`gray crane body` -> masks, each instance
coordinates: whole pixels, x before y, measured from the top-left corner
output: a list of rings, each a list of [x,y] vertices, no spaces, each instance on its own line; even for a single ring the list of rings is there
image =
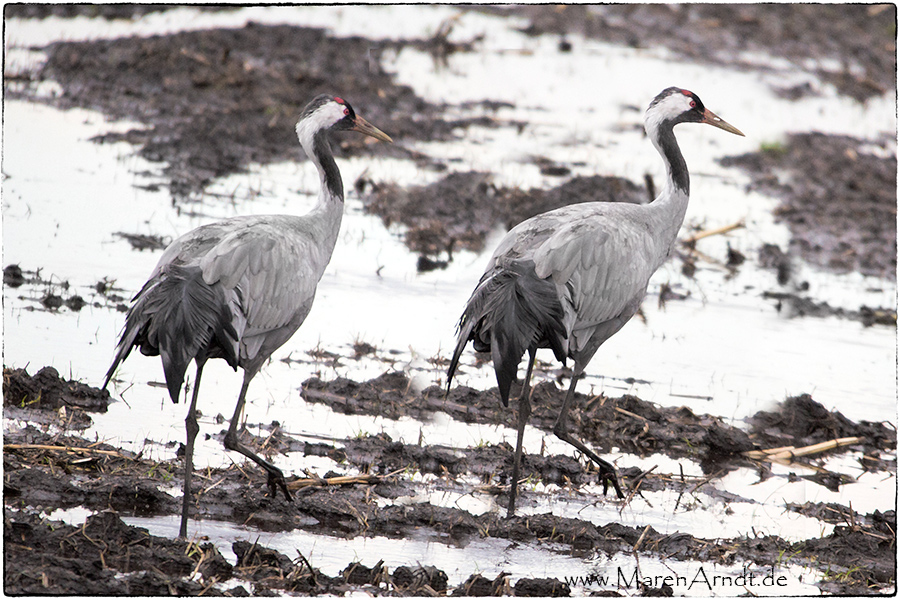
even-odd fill
[[[573,204],[532,217],[511,229],[498,245],[460,318],[457,342],[448,370],[448,388],[465,346],[471,340],[477,352],[490,350],[502,403],[508,405],[509,391],[525,351],[531,355],[519,401],[517,446],[514,459],[508,515],[514,514],[523,432],[530,412],[529,385],[537,348],[549,347],[564,365],[568,357],[574,360],[573,377],[554,428],[556,435],[582,451],[598,465],[605,490],[611,481],[619,497],[623,497],[613,468],[568,432],[566,421],[577,381],[600,346],[633,318],[646,294],[651,277],[669,256],[686,214],[689,196],[689,172],[672,130],[675,125],[686,122],[706,123],[736,134],[744,135],[705,108],[695,94],[678,88],[667,88],[652,101],[645,115],[645,130],[666,164],[667,182],[655,200],[647,205],[595,202]]]
[[[243,382],[224,443],[226,448],[242,453],[268,471],[270,492],[281,489],[287,499],[292,498],[280,469],[260,457],[238,439],[238,426],[250,382],[268,358],[296,332],[311,311],[316,289],[333,253],[343,216],[343,183],[328,142],[329,131],[354,130],[387,142],[391,138],[367,122],[340,98],[321,94],[306,106],[295,128],[301,145],[318,170],[321,185],[317,205],[303,216],[279,215],[239,216],[204,225],[179,237],[165,250],[145,285],[132,300],[112,364],[106,376],[105,389],[119,365],[136,345],[144,355],[160,355],[171,400],[177,404],[189,362],[196,362],[194,389],[186,421],[187,436],[183,506],[180,535],[186,537],[191,485],[193,444],[198,428],[195,414],[202,369],[209,358],[223,358],[233,369],[243,368]]]
[[[514,262],[533,265],[526,276],[552,282],[563,317],[562,346],[565,355],[574,360],[576,375],[581,373],[599,346],[622,327],[637,311],[646,292],[651,276],[665,261],[674,243],[677,230],[669,225],[675,219],[681,225],[687,205],[687,194],[676,194],[646,205],[593,202],[566,206],[524,221],[511,230],[491,257],[482,283],[506,269]]]
[[[174,402],[178,401],[186,369],[191,360],[206,353],[207,358],[223,357],[233,368],[242,367],[246,379],[251,379],[272,353],[289,339],[301,325],[311,309],[317,285],[323,274],[334,247],[341,220],[341,202],[331,201],[332,208],[321,207],[302,217],[283,215],[240,216],[202,226],[175,240],[164,252],[146,284],[135,297],[112,371],[136,344],[145,355],[161,355],[170,396]]]
[[[461,323],[457,346],[451,364],[456,364],[468,340],[476,334],[476,349],[491,349],[503,403],[508,403],[508,392],[523,354],[530,346],[550,347],[558,360],[574,359],[574,376],[581,375],[598,348],[636,313],[646,293],[650,278],[666,260],[673,246],[687,209],[688,195],[680,190],[664,191],[649,205],[597,202],[568,205],[533,217],[517,225],[501,240],[469,301]],[[548,307],[537,314],[559,317],[543,323],[538,315],[528,319],[517,318],[538,304]],[[514,290],[496,295],[499,280],[515,286]],[[512,338],[511,343],[492,343],[491,335]]]

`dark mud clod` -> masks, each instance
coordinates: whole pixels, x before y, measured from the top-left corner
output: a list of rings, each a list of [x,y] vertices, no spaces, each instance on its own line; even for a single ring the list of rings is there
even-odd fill
[[[484,597],[510,595],[508,574],[503,572],[496,576],[494,580],[490,580],[479,574],[473,574],[461,585],[452,592],[451,596],[467,596]]]
[[[52,310],[58,309],[63,305],[63,301],[62,297],[58,295],[51,292],[47,292],[41,300],[41,304],[46,308]]]
[[[399,566],[393,573],[391,577],[394,586],[407,593],[411,594],[420,593],[425,585],[435,592],[443,592],[447,591],[448,577],[445,572],[433,566],[421,566],[413,568],[403,566]]]
[[[758,261],[761,267],[767,269],[774,269],[777,273],[777,280],[780,285],[785,285],[790,281],[791,273],[791,266],[789,257],[783,252],[779,246],[766,243],[759,248],[758,255]]]
[[[343,570],[341,574],[348,583],[357,584],[367,584],[376,585],[386,578],[387,573],[383,566],[383,560],[380,560],[374,567],[370,568],[365,566],[358,562],[351,563],[348,567]]]
[[[516,583],[514,587],[514,595],[524,597],[569,597],[572,593],[569,585],[554,578],[543,578],[535,579],[521,578]]]
[[[168,246],[171,240],[158,235],[136,234],[118,232],[113,234],[127,241],[133,249],[141,251],[146,250],[163,250]]]
[[[32,377],[23,369],[3,369],[3,397],[4,405],[46,409],[56,409],[63,406],[104,413],[112,400],[108,391],[95,388],[80,382],[63,380],[54,367],[45,367]]]
[[[12,288],[16,288],[22,285],[25,281],[25,280],[22,270],[18,264],[7,265],[3,270],[3,284]]]
[[[65,300],[65,305],[71,310],[76,312],[81,310],[86,304],[85,300],[78,294],[71,296]]]
[[[704,441],[708,448],[705,459],[710,465],[719,464],[749,450],[753,450],[756,446],[747,434],[742,431],[731,428],[726,428],[717,423],[712,423],[706,430]],[[713,468],[706,468],[706,472],[711,472]]]
[[[885,449],[896,448],[896,432],[884,423],[864,421],[857,423],[851,421],[838,411],[829,411],[807,394],[786,399],[775,411],[760,411],[751,418],[750,434],[757,443],[765,447],[774,447],[788,445],[799,447],[846,437],[862,437],[861,445],[871,452],[878,453]]]

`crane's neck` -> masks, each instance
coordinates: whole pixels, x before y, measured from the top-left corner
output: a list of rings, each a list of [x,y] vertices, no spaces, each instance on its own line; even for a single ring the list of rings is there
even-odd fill
[[[308,221],[312,221],[314,225],[310,230],[322,238],[317,240],[330,255],[336,243],[342,219],[344,204],[344,193],[341,175],[333,156],[327,131],[320,130],[311,135],[304,136],[299,126],[300,142],[305,151],[316,167],[320,177],[320,190],[317,205],[303,218]]]
[[[666,184],[657,197],[647,208],[656,216],[651,221],[655,229],[654,234],[663,246],[666,255],[674,243],[683,222],[688,204],[690,183],[688,169],[673,132],[674,123],[667,120],[657,123],[648,123],[647,127],[649,136],[662,158],[666,166],[667,176]]]
[[[690,180],[686,163],[679,147],[673,131],[674,124],[670,121],[662,121],[651,134],[651,138],[655,146],[665,162],[669,186],[681,191],[685,196],[689,195]]]

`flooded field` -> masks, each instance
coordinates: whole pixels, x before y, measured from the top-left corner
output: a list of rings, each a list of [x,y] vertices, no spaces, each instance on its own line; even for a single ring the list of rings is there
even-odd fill
[[[448,6],[257,7],[248,9],[136,11],[117,5],[108,12],[40,14],[7,7],[3,158],[5,559],[22,568],[6,572],[5,591],[16,594],[253,594],[560,595],[668,593],[696,596],[894,593],[896,581],[896,82],[894,6],[655,6],[459,8]],[[504,518],[516,414],[500,405],[490,362],[468,350],[449,394],[443,393],[457,320],[496,243],[513,224],[561,204],[596,199],[645,202],[664,182],[663,164],[642,130],[643,110],[660,89],[685,86],[747,137],[687,125],[675,130],[692,175],[691,202],[675,253],[654,276],[640,313],[598,351],[577,389],[572,430],[617,469],[627,498],[604,496],[593,465],[551,432],[571,372],[540,351],[517,517]],[[249,387],[244,439],[285,472],[296,499],[268,498],[262,471],[221,446],[242,378],[219,360],[207,364],[200,396],[200,429],[194,461],[199,487],[187,540],[177,540],[186,405],[169,402],[159,359],[134,354],[120,367],[106,397],[99,392],[131,297],[141,288],[167,243],[196,226],[239,214],[304,213],[314,205],[320,180],[295,140],[298,111],[320,91],[342,96],[396,142],[368,144],[362,136],[343,135],[334,144],[347,195],[340,237],[305,325],[275,354]],[[825,443],[840,437],[847,445],[802,458],[765,460],[744,451]],[[793,25],[795,35],[774,36],[772,19]],[[323,486],[319,478],[355,480]]]

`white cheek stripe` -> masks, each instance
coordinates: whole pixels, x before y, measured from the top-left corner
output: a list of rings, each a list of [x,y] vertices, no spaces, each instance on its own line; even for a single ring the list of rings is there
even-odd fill
[[[313,132],[329,127],[343,118],[344,114],[345,106],[334,102],[328,102],[317,109],[308,117],[297,123],[296,130],[298,137],[302,144],[305,139],[311,139]]]
[[[658,115],[657,121],[661,121],[667,118],[673,118],[682,113],[691,109],[690,105],[692,98],[681,93],[674,93],[664,99],[651,109],[655,115]]]

